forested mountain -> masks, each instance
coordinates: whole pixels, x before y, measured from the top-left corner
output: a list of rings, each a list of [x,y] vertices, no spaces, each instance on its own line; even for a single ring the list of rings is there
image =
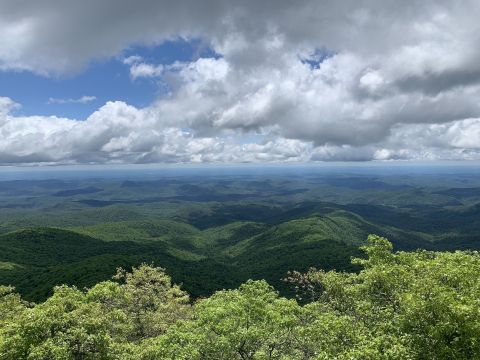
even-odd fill
[[[352,359],[480,359],[479,271],[480,227],[480,179],[473,170],[469,173],[447,173],[440,177],[414,173],[384,174],[246,174],[146,176],[0,181],[0,359]]]
[[[219,291],[208,297],[192,302],[186,292],[172,283],[162,269],[141,265],[130,273],[120,269],[114,280],[101,282],[85,290],[67,286],[56,287],[53,295],[40,304],[27,303],[11,288],[0,286],[0,358],[7,359],[279,359],[480,359],[480,318],[478,302],[480,295],[480,258],[477,252],[431,252],[425,251],[392,253],[392,244],[383,238],[371,235],[367,245],[363,247],[367,257],[353,260],[362,269],[357,273],[351,273],[310,269],[307,273],[290,272],[286,281],[297,289],[297,300],[284,298],[264,280],[246,282],[236,289]],[[59,241],[66,232],[50,231],[43,236],[56,236]],[[22,248],[21,237],[17,237],[18,250]]]
[[[130,268],[144,263],[165,267],[170,276],[195,298],[209,295],[224,288],[234,288],[249,279],[265,279],[285,296],[293,296],[292,292],[281,280],[291,270],[305,271],[312,266],[327,270],[354,271],[359,269],[350,263],[350,257],[359,255],[358,248],[370,233],[388,237],[397,250],[445,250],[480,249],[480,181],[474,169],[466,169],[463,173],[446,171],[441,177],[411,170],[345,174],[333,171],[329,173],[295,169],[260,173],[254,171],[213,174],[209,173],[141,173],[121,174],[116,177],[37,179],[0,181],[0,284],[13,285],[27,300],[44,301],[55,285],[66,284],[82,288],[110,278],[118,267]]]
[[[281,288],[286,290],[281,280],[289,270],[305,270],[312,266],[321,266],[326,269],[354,270],[349,260],[352,255],[358,254],[356,237],[367,234],[347,217],[339,216],[332,218],[311,218],[286,222],[276,226],[247,222],[238,222],[202,231],[183,223],[171,221],[131,221],[82,227],[69,230],[50,228],[36,228],[0,235],[0,277],[3,283],[14,285],[28,300],[43,300],[51,291],[54,285],[66,284],[75,285],[81,288],[111,277],[120,265],[127,268],[143,263],[156,264],[166,267],[171,276],[195,297],[210,295],[213,291],[236,286],[250,278],[267,279]],[[351,236],[344,236],[349,229],[353,231]]]

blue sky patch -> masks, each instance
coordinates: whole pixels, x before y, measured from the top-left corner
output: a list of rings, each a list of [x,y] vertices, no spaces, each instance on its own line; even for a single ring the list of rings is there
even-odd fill
[[[191,40],[177,39],[154,46],[134,46],[127,49],[116,57],[100,61],[92,61],[83,72],[67,77],[46,77],[27,72],[18,72],[10,71],[0,72],[0,96],[5,96],[22,105],[21,109],[15,111],[15,115],[51,115],[79,119],[84,119],[97,109],[108,101],[122,101],[137,107],[145,107],[167,90],[166,86],[161,86],[161,79],[141,78],[131,79],[128,65],[123,63],[123,59],[135,55],[140,56],[145,63],[160,64],[171,64],[175,62],[186,62],[195,60],[201,57],[219,57],[206,43],[198,39]]]

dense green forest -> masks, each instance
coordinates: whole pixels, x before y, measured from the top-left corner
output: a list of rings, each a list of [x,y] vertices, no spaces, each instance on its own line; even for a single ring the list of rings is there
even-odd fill
[[[281,280],[289,270],[306,270],[311,266],[320,266],[326,269],[356,270],[350,262],[350,257],[359,253],[353,236],[358,229],[353,226],[342,228],[350,223],[338,215],[337,223],[329,218],[311,218],[284,223],[274,227],[252,222],[235,222],[228,225],[201,231],[184,223],[163,220],[155,221],[134,221],[104,224],[67,230],[54,228],[37,228],[17,231],[0,235],[0,283],[12,285],[29,301],[42,301],[49,295],[55,285],[68,284],[82,288],[110,278],[119,266],[127,268],[145,263],[158,264],[168,269],[168,273],[194,297],[207,296],[220,289],[236,287],[248,279],[266,279],[287,295],[292,295],[290,290]],[[345,236],[348,229],[352,229],[352,236]]]
[[[350,262],[350,258],[361,256],[358,249],[370,233],[388,237],[396,250],[414,251],[418,249],[437,251],[471,249],[480,249],[480,178],[475,169],[448,171],[444,168],[438,169],[433,174],[391,169],[365,173],[327,172],[313,169],[283,168],[259,173],[252,171],[213,174],[196,170],[189,173],[166,172],[156,173],[137,172],[115,175],[102,174],[95,178],[87,173],[84,178],[74,178],[70,172],[56,178],[36,179],[0,180],[0,284],[13,286],[28,301],[42,301],[52,294],[54,286],[63,284],[74,285],[81,289],[111,278],[119,267],[130,268],[144,263],[165,267],[169,276],[194,298],[209,296],[217,290],[235,288],[249,279],[259,280],[264,279],[278,290],[282,296],[293,297],[292,289],[281,280],[290,271],[306,271],[311,267],[355,273],[360,268]]]
[[[398,173],[391,171],[373,174],[315,173],[231,174],[129,174],[121,177],[0,180],[0,359],[417,359],[480,359],[479,267],[480,231],[480,179],[477,172],[434,174]]]
[[[114,279],[101,282],[87,289],[64,285],[56,287],[52,296],[37,304],[27,302],[10,287],[0,287],[0,359],[288,359],[480,359],[480,255],[474,251],[436,252],[421,250],[413,252],[393,252],[391,243],[384,238],[371,235],[362,249],[366,255],[352,260],[361,270],[354,273],[311,269],[306,272],[290,272],[284,281],[296,290],[297,297],[289,299],[282,296],[264,280],[249,280],[235,289],[218,291],[209,297],[193,301],[185,291],[173,283],[163,269],[142,265],[129,272],[119,268]],[[49,261],[40,255],[38,261]]]

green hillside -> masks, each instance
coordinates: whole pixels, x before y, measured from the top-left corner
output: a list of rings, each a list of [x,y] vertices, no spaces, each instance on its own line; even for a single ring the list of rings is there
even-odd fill
[[[480,293],[480,259],[477,252],[392,252],[392,244],[383,238],[371,235],[363,248],[364,256],[353,260],[359,271],[353,273],[312,269],[306,272],[289,272],[286,282],[296,290],[297,299],[283,297],[264,280],[250,280],[234,289],[218,291],[208,297],[191,301],[187,292],[173,283],[163,269],[144,265],[133,268],[130,272],[120,269],[112,280],[100,282],[87,289],[68,286],[56,287],[53,294],[39,304],[26,303],[11,287],[0,286],[0,358],[5,360],[34,359],[175,360],[257,359],[326,360],[375,359],[403,360],[452,359],[467,360],[480,358],[480,334],[478,304]],[[66,233],[43,230],[41,238],[61,239]],[[107,263],[110,259],[101,256],[95,264]],[[230,226],[229,231],[235,234],[235,226]],[[329,243],[323,239],[312,243]]]
[[[326,269],[355,270],[350,263],[351,256],[358,255],[357,247],[374,227],[348,212],[336,212],[324,217],[317,216],[309,218],[289,221],[276,225],[247,222],[236,222],[202,231],[182,222],[167,220],[130,221],[114,222],[65,229],[51,228],[33,228],[0,235],[0,260],[3,265],[0,269],[1,283],[15,285],[26,298],[36,300],[45,298],[54,285],[64,283],[83,287],[111,277],[118,266],[129,268],[144,262],[166,267],[175,281],[182,284],[194,296],[206,296],[219,289],[233,287],[250,278],[265,278],[284,291],[288,291],[281,280],[289,270],[306,270],[311,266],[320,266]]]
[[[182,284],[194,297],[206,296],[219,289],[235,287],[248,279],[265,279],[286,295],[292,295],[282,280],[290,270],[306,271],[311,265],[328,270],[358,271],[350,262],[351,256],[359,256],[358,247],[371,232],[390,238],[396,249],[413,250],[420,248],[432,250],[447,250],[459,248],[478,248],[477,224],[478,206],[468,206],[458,210],[429,210],[429,215],[438,218],[437,231],[431,227],[432,234],[420,230],[429,227],[422,223],[422,213],[419,209],[416,218],[388,207],[368,205],[338,205],[327,203],[302,203],[280,212],[275,206],[270,213],[262,206],[260,217],[269,221],[234,220],[221,225],[198,228],[183,221],[163,218],[130,218],[127,212],[105,207],[97,222],[74,226],[50,228],[29,228],[0,235],[0,284],[13,284],[28,299],[37,300],[44,299],[55,285],[64,283],[83,287],[111,277],[118,266],[130,268],[144,262],[167,268],[174,281]],[[237,212],[245,211],[245,205],[237,204],[221,216],[235,218]],[[257,207],[253,207],[242,216],[246,218],[258,216]],[[119,216],[121,221],[106,221],[105,214]],[[472,220],[462,229],[461,215]],[[405,229],[398,228],[389,217],[404,225]],[[207,206],[197,220],[207,215]],[[216,213],[216,204],[209,216]],[[220,217],[213,222],[222,222]]]
[[[128,268],[145,262],[161,265],[170,268],[170,274],[180,283],[184,284],[196,296],[206,295],[222,286],[229,287],[237,285],[240,281],[230,268],[212,259],[187,260],[171,254],[169,245],[161,241],[145,244],[132,241],[104,241],[68,230],[49,228],[36,228],[0,235],[0,278],[2,284],[14,285],[28,299],[35,300],[42,299],[50,293],[53,286],[60,284],[71,284],[81,287],[90,286],[97,282],[111,277],[119,266]],[[212,280],[210,274],[216,274],[216,278]]]
[[[143,221],[131,221],[108,223],[104,223],[96,225],[70,228],[71,230],[81,234],[87,235],[105,241],[126,241],[144,244],[149,244],[153,246],[164,246],[167,252],[174,256],[184,260],[200,260],[206,258],[198,250],[202,243],[202,236],[201,232],[192,226],[181,222],[169,220],[145,220]]]

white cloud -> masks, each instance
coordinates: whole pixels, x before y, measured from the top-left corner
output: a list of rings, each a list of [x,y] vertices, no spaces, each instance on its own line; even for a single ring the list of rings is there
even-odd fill
[[[124,58],[122,62],[127,65],[132,65],[140,62],[144,60],[143,59],[141,56],[137,55],[134,55]]]
[[[188,63],[150,64],[137,55],[122,60],[130,69],[131,79],[163,77],[173,91],[144,109],[137,109],[121,102],[108,103],[84,121],[37,117],[25,118],[12,115],[12,104],[0,101],[0,151],[4,163],[34,161],[66,162],[249,161],[364,160],[417,159],[478,159],[480,130],[480,56],[478,24],[479,1],[469,0],[457,4],[444,0],[394,2],[377,0],[287,1],[180,0],[175,2],[140,0],[134,4],[109,0],[98,2],[91,0],[71,4],[52,2],[20,6],[12,0],[0,3],[0,70],[27,70],[46,75],[68,74],[79,70],[92,59],[114,56],[132,45],[153,45],[174,37],[201,38],[210,44],[219,58],[201,58]],[[239,138],[258,134],[264,140],[242,144]],[[323,52],[330,56],[314,67],[304,60],[317,61]]]
[[[16,109],[20,108],[20,104],[19,104],[15,102],[11,99],[7,97],[1,97],[0,95],[0,120],[13,110]]]
[[[0,144],[0,164],[61,163],[65,164],[88,163],[136,163],[159,162],[238,162],[303,160],[308,145],[296,140],[279,139],[267,141],[261,144],[239,144],[234,137],[195,137],[192,132],[175,127],[162,125],[161,120],[152,116],[147,111],[130,106],[122,102],[109,102],[95,112],[84,121],[53,117],[17,117],[7,114],[0,118],[0,133],[2,137]]]
[[[81,104],[85,104],[92,101],[96,100],[96,96],[84,96],[75,99],[71,98],[64,99],[58,98],[49,98],[48,102],[46,103],[51,104],[71,104],[76,103]]]
[[[428,160],[447,159],[480,159],[480,148],[477,141],[480,131],[480,118],[439,124],[400,125],[394,132],[379,143],[356,146],[348,145],[326,145],[315,146],[313,142],[274,136],[275,129],[265,135],[240,137],[228,131],[214,135],[196,136],[196,131],[166,123],[152,108],[138,109],[121,102],[109,102],[83,121],[53,117],[32,117],[14,116],[5,111],[0,118],[0,164],[39,164],[139,163],[160,162],[192,163],[227,162],[231,163],[252,162],[355,161],[405,159]],[[1,100],[9,107],[12,101]]]
[[[130,68],[130,74],[133,80],[134,79],[145,77],[148,78],[161,76],[164,70],[164,66],[162,65],[155,65],[144,63],[134,63]]]

